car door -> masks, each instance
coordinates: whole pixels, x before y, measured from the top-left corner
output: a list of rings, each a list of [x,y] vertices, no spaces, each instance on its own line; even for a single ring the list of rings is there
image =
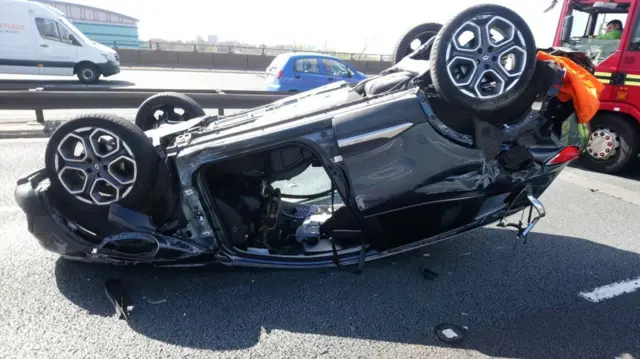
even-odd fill
[[[42,67],[42,74],[49,75],[73,75],[73,68],[76,63],[78,46],[74,45],[69,32],[63,25],[56,21],[45,17],[34,17],[37,30],[40,35],[38,41],[39,57]]]
[[[349,180],[351,201],[357,204],[357,210],[364,216],[374,216],[382,213],[412,208],[430,201],[433,196],[465,188],[467,180],[474,185],[475,178],[454,180],[455,176],[476,171],[482,174],[484,163],[484,151],[458,145],[440,135],[431,123],[427,122],[425,111],[431,111],[412,92],[400,92],[383,98],[372,100],[345,113],[335,116],[332,120],[340,156],[335,161],[345,170]]]
[[[338,81],[343,81],[352,82],[352,73],[346,64],[336,60],[328,58],[321,58],[322,65],[321,69],[326,77],[327,83],[330,83]]]
[[[302,92],[321,86],[326,85],[327,81],[325,80],[325,76],[321,73],[320,66],[320,59],[316,56],[301,56],[294,59],[293,74],[292,84],[291,88],[295,89]]]

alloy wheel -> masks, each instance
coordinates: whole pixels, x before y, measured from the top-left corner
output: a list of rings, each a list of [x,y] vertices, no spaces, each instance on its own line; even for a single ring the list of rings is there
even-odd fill
[[[500,16],[488,15],[481,15],[468,20],[456,30],[451,40],[447,45],[446,56],[446,66],[449,77],[453,84],[465,95],[475,99],[489,99],[497,97],[507,92],[517,84],[523,74],[527,61],[527,45],[522,34],[512,22]]]
[[[95,205],[104,206],[120,200],[128,195],[137,179],[137,166],[135,158],[129,146],[112,132],[105,129],[92,127],[83,127],[75,130],[66,135],[60,142],[57,147],[55,159],[55,167],[58,178],[64,188],[77,199],[83,202]]]

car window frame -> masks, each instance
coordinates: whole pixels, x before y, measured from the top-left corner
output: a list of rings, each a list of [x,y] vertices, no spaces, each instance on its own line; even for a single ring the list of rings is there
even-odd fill
[[[322,75],[322,70],[319,58],[314,56],[304,56],[300,57],[295,57],[292,65],[294,74],[295,73],[311,75]],[[318,72],[310,72],[298,71],[296,66],[297,62],[302,60],[315,60],[317,63]]]
[[[49,18],[37,16],[39,17],[34,17],[34,21],[37,30],[41,38],[46,40],[59,42],[65,44],[75,46],[82,46],[72,38],[73,32],[71,31],[58,21]],[[55,26],[58,37],[56,38],[51,37],[43,35],[38,25],[38,19],[45,21],[53,22]],[[61,28],[69,35],[68,41],[64,41],[61,35]]]
[[[640,52],[640,14],[637,14],[633,17],[627,17],[627,29],[624,29],[623,32],[630,28],[630,32],[628,35],[628,42],[625,46],[621,46],[621,48],[625,48],[626,51],[635,52]],[[633,40],[638,39],[638,42]]]
[[[331,76],[335,76],[347,78],[349,75],[354,76],[355,72],[351,69],[349,65],[342,61],[330,58],[322,58],[323,65],[325,61],[331,61],[341,65],[345,67],[347,71],[347,75],[341,76],[328,73],[325,73],[326,75]],[[322,65],[322,70],[325,71],[325,67],[323,66]]]

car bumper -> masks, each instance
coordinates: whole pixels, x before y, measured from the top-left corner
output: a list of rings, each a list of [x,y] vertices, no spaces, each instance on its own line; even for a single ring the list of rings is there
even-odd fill
[[[41,246],[46,250],[67,256],[77,256],[81,253],[91,250],[94,244],[80,238],[76,235],[58,219],[58,217],[51,208],[46,197],[38,188],[39,183],[46,177],[46,171],[42,169],[19,179],[14,192],[14,196],[17,203],[26,215],[28,231],[36,238]]]
[[[108,63],[98,64],[101,74],[105,77],[107,77],[120,73],[120,64],[115,62],[106,62]]]
[[[263,87],[265,91],[271,91],[278,92],[283,91],[281,84],[274,83],[270,82],[265,82]]]
[[[74,224],[54,209],[46,189],[40,186],[47,177],[45,168],[18,179],[14,194],[15,200],[26,215],[28,230],[45,250],[58,254],[67,259],[86,262],[122,265],[140,263],[151,263],[156,266],[168,265],[173,266],[185,266],[204,265],[216,262],[216,257],[211,253],[202,251],[198,248],[187,245],[171,247],[172,241],[163,241],[164,237],[159,235],[159,244],[163,253],[170,253],[165,257],[158,257],[151,260],[147,258],[138,258],[134,255],[127,257],[125,253],[119,253],[103,249],[96,252],[104,238],[88,240],[76,229],[72,229]],[[138,238],[147,239],[149,234],[140,232],[129,232],[133,239]],[[117,235],[109,238],[117,239]],[[170,251],[177,248],[177,251]]]

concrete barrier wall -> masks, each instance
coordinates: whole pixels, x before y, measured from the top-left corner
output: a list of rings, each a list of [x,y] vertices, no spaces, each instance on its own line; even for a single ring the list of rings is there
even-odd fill
[[[214,69],[219,69],[248,71],[265,71],[268,66],[274,58],[274,56],[261,55],[253,55],[217,53],[193,52],[168,51],[150,50],[125,49],[116,49],[120,57],[121,65],[126,66],[135,66],[187,68]],[[392,65],[387,61],[365,61],[351,60],[347,62],[360,71],[366,74],[376,74]]]
[[[246,70],[259,70],[257,69],[249,69],[247,65],[247,55],[217,53],[213,54],[213,60],[214,66],[211,68]]]

